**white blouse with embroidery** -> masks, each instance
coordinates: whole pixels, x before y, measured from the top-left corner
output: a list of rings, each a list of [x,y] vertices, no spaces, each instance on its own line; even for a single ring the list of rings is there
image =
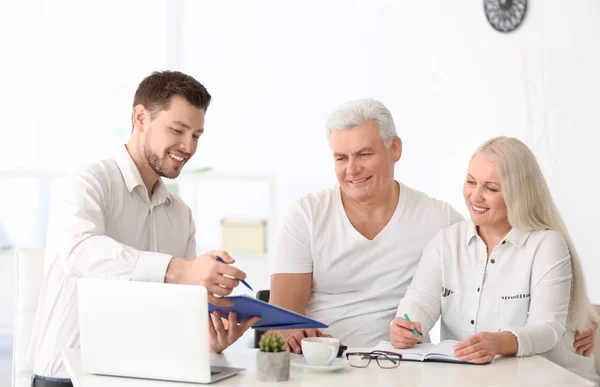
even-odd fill
[[[518,356],[541,354],[561,366],[597,383],[600,379],[596,374],[593,355],[589,357],[580,356],[573,347],[574,332],[567,329],[566,323],[571,297],[571,259],[566,240],[560,233],[550,230],[539,230],[524,232],[513,228],[491,253],[488,261],[486,245],[477,233],[475,225],[470,220],[454,224],[443,230],[432,240],[424,251],[417,270],[409,287],[397,310],[397,316],[408,315],[413,322],[420,322],[424,332],[428,332],[441,316],[441,340],[462,340],[478,332],[510,331],[518,338]]]

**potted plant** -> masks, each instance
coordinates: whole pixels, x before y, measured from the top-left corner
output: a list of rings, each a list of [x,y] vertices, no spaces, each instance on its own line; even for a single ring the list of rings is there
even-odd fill
[[[285,348],[285,344],[283,339],[279,333],[271,331],[263,334],[259,343],[259,350],[257,353],[257,379],[260,381],[285,381],[289,380],[290,354]]]

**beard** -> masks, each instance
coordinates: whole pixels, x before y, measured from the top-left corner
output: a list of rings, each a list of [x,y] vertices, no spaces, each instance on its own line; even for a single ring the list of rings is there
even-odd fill
[[[151,136],[151,132],[149,132],[145,139],[143,149],[143,153],[148,162],[149,165],[154,172],[159,176],[168,178],[172,179],[177,177],[179,175],[179,171],[173,176],[167,175],[164,170],[164,162],[162,158],[155,152],[151,148],[150,144]]]

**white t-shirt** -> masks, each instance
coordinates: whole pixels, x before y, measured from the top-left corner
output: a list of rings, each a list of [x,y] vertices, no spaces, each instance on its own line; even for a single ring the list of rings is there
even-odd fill
[[[271,274],[288,273],[313,273],[312,289],[307,308],[308,316],[329,325],[326,331],[350,347],[371,347],[389,336],[389,323],[395,314],[398,302],[404,295],[415,271],[423,249],[439,230],[463,219],[449,204],[429,197],[400,183],[400,195],[397,207],[390,221],[373,240],[368,240],[352,226],[343,207],[339,186],[312,193],[299,200],[288,212],[277,235],[271,257]]]

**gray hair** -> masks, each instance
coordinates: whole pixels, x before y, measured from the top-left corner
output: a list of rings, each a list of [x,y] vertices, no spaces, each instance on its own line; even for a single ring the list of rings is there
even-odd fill
[[[389,148],[397,134],[394,122],[390,111],[379,101],[371,99],[360,99],[349,101],[336,108],[329,116],[326,123],[327,135],[328,139],[330,139],[332,131],[337,130],[347,130],[364,124],[371,121],[375,121],[378,125],[380,131],[380,135],[386,147]]]
[[[588,329],[591,321],[598,321],[598,317],[591,307],[587,293],[582,269],[577,252],[573,244],[566,227],[551,196],[548,186],[534,154],[524,143],[517,139],[502,136],[490,139],[483,143],[476,151],[474,156],[478,154],[493,162],[499,171],[503,194],[507,209],[508,222],[512,227],[524,231],[530,231],[540,229],[554,230],[562,234],[567,243],[571,257],[572,281],[571,303],[569,313],[571,328],[581,331]]]

